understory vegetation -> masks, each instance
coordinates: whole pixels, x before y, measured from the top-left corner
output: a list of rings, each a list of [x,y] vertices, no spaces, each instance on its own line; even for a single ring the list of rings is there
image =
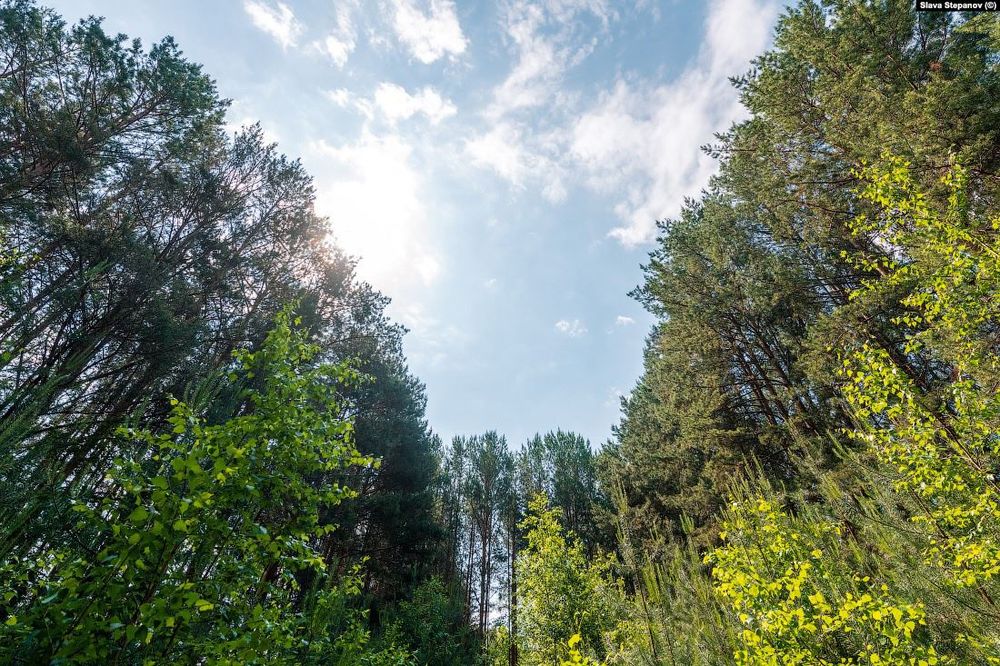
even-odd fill
[[[561,429],[511,444],[494,430],[442,442],[426,423],[424,386],[409,371],[401,349],[404,329],[386,316],[387,299],[354,275],[354,261],[328,240],[329,222],[315,214],[311,178],[252,125],[229,135],[215,83],[168,38],[147,49],[89,19],[72,26],[32,1],[4,0],[0,8],[0,663],[488,665],[643,664],[697,665],[1000,664],[1000,13],[915,12],[910,0],[801,0],[781,15],[772,48],[733,81],[748,113],[705,149],[720,162],[717,176],[660,230],[634,296],[658,319],[645,344],[643,376],[622,402],[622,419],[603,447]]]

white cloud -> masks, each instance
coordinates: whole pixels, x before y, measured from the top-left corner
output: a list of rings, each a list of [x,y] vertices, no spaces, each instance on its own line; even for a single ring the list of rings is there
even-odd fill
[[[425,86],[412,95],[399,85],[383,81],[376,89],[371,99],[359,96],[345,88],[326,91],[325,96],[339,107],[355,110],[370,121],[375,119],[377,112],[391,125],[419,114],[423,115],[434,125],[456,114],[458,109],[451,101],[442,97],[433,87]]]
[[[567,192],[564,182],[564,170],[558,162],[540,150],[531,150],[519,129],[511,123],[501,122],[487,132],[466,141],[464,148],[473,165],[491,170],[517,188],[524,188],[529,180],[540,184],[543,196],[551,202],[560,202],[566,198]],[[536,140],[541,141],[541,134]]]
[[[506,180],[517,186],[522,186],[525,175],[527,171],[526,156],[520,146],[520,139],[513,127],[507,124],[499,124],[486,133],[466,141],[465,149],[475,165],[491,169]]]
[[[502,82],[494,88],[491,102],[483,113],[489,128],[465,140],[465,150],[474,165],[489,169],[518,189],[536,186],[554,203],[565,199],[569,185],[579,183],[614,198],[613,209],[620,222],[609,234],[628,247],[647,242],[655,236],[656,220],[677,216],[686,196],[695,196],[707,185],[718,164],[699,148],[745,114],[728,77],[745,72],[752,58],[766,48],[779,6],[778,0],[711,0],[699,52],[674,79],[664,84],[628,73],[619,74],[603,93],[587,97],[565,85],[566,73],[590,55],[602,30],[583,32],[580,25],[600,23],[605,29],[620,17],[604,0],[546,0],[536,3],[513,0],[502,17],[515,63]]]
[[[555,323],[555,328],[557,331],[570,337],[579,337],[586,334],[588,330],[584,324],[578,319],[568,320],[560,320]]]
[[[517,0],[507,5],[501,17],[514,64],[504,80],[492,90],[492,100],[483,113],[491,128],[466,141],[465,148],[474,165],[492,170],[516,188],[537,185],[546,199],[552,202],[561,202],[567,197],[566,128],[558,124],[576,111],[572,107],[577,97],[563,90],[562,80],[566,71],[582,61],[594,48],[597,38],[589,31],[583,39],[579,33],[585,29],[583,17],[595,18],[604,29],[615,16],[605,0],[547,0],[541,3]],[[540,115],[531,113],[541,108],[545,111]]]
[[[674,81],[665,85],[632,84],[619,79],[613,89],[603,94],[596,105],[580,117],[573,129],[571,150],[586,171],[590,185],[601,191],[624,190],[625,196],[614,208],[623,223],[610,234],[629,247],[650,240],[655,234],[655,220],[677,215],[685,197],[698,195],[716,169],[716,163],[698,148],[745,113],[727,77],[747,70],[749,60],[766,47],[778,7],[772,0],[716,0],[710,8],[704,41],[694,62]]]
[[[245,0],[243,7],[255,26],[270,35],[284,49],[295,45],[298,37],[302,31],[302,26],[296,19],[292,10],[282,2],[278,2],[276,7],[272,7],[269,3],[255,0]]]
[[[436,124],[442,120],[454,115],[457,111],[455,105],[449,100],[441,97],[439,93],[430,87],[425,87],[419,90],[416,94],[412,95],[399,85],[384,82],[379,85],[374,96],[374,103],[386,118],[391,122],[409,118],[416,114],[424,114],[432,124]]]
[[[366,129],[360,138],[352,143],[336,146],[321,140],[308,145],[304,161],[315,176],[318,213],[329,217],[334,241],[349,253],[359,257],[358,274],[385,292],[397,297],[405,290],[432,284],[443,271],[441,258],[428,244],[427,211],[424,179],[412,161],[413,147],[398,135],[375,136]]]
[[[356,4],[347,0],[343,0],[337,4],[335,26],[331,33],[322,40],[314,43],[315,48],[331,59],[336,66],[342,68],[347,62],[357,45],[357,36],[352,17],[352,12]]]
[[[618,315],[615,320],[615,325],[620,327],[634,324],[635,320],[631,317],[622,315]]]
[[[550,0],[540,4],[519,0],[509,5],[503,18],[506,35],[511,42],[516,63],[506,78],[494,91],[494,100],[486,114],[493,119],[521,110],[541,106],[559,95],[559,83],[566,70],[584,59],[594,49],[595,37],[581,42],[576,35],[581,15],[590,14],[598,18],[605,27],[613,15],[604,0]]]
[[[468,42],[463,33],[456,14],[454,4],[449,0],[430,0],[426,12],[417,7],[413,0],[393,0],[394,7],[393,28],[399,40],[417,60],[426,64],[430,64],[447,55],[454,57],[463,53],[467,46]]]
[[[352,109],[369,120],[373,120],[375,109],[372,101],[357,95],[345,88],[340,88],[333,90],[329,90],[324,93],[329,100],[341,108]]]
[[[356,43],[353,38],[348,39],[343,36],[331,34],[326,37],[319,45],[321,52],[328,56],[338,67],[343,67],[356,46]]]
[[[414,266],[423,283],[429,285],[436,281],[442,270],[440,260],[429,254],[423,254],[415,257]]]
[[[494,91],[495,102],[488,113],[496,118],[518,109],[541,105],[555,87],[553,83],[563,71],[563,61],[552,39],[541,35],[540,30],[545,22],[546,14],[541,6],[521,2],[512,6],[507,18],[507,32],[516,47],[517,62],[507,77]]]
[[[488,278],[484,283],[484,287],[489,290],[495,290],[498,286],[498,282],[497,278]]]
[[[326,91],[325,96],[340,107],[348,107],[352,102],[355,95],[345,88],[339,88],[334,90]]]

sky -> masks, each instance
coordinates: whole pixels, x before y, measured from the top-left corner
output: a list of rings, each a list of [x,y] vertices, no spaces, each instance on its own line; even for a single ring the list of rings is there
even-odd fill
[[[189,59],[202,64],[231,104],[227,120],[232,130],[256,121],[285,154],[300,159],[315,180],[318,212],[326,216],[337,243],[358,258],[358,275],[392,298],[390,314],[410,329],[403,343],[411,369],[427,386],[429,424],[444,439],[496,429],[517,446],[538,431],[575,430],[600,447],[620,420],[620,396],[629,392],[641,374],[643,345],[654,319],[627,295],[638,284],[660,220],[676,216],[685,198],[697,196],[717,167],[699,148],[745,115],[727,78],[747,71],[751,59],[768,47],[779,9],[777,0],[537,0],[466,1],[424,0],[40,0],[73,22],[87,15],[104,16],[107,31],[141,38],[146,46],[171,34]]]

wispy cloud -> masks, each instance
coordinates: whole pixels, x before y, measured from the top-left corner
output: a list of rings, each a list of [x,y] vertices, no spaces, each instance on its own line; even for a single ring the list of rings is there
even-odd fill
[[[342,68],[347,62],[357,45],[357,32],[352,15],[356,7],[356,3],[351,0],[342,0],[337,3],[334,26],[330,33],[323,39],[313,45],[326,56],[338,67]]]
[[[615,325],[620,327],[625,326],[633,325],[636,321],[631,317],[622,315],[618,315],[615,320]]]
[[[578,319],[568,320],[563,319],[556,322],[555,325],[555,330],[570,337],[579,337],[585,335],[588,331],[587,327]]]
[[[435,125],[457,113],[457,107],[448,99],[441,96],[439,92],[430,86],[426,86],[412,94],[402,87],[391,82],[381,82],[371,98],[360,96],[345,88],[340,88],[324,92],[326,97],[339,107],[354,110],[370,121],[376,119],[376,112],[391,125],[418,115],[424,115],[430,123]]]
[[[465,149],[476,166],[489,168],[508,181],[517,186],[522,186],[527,169],[526,161],[527,157],[520,147],[520,138],[517,134],[515,129],[506,124],[499,124],[487,132],[466,141]]]
[[[656,220],[677,215],[685,197],[694,195],[707,184],[717,165],[698,148],[714,135],[745,114],[727,77],[744,72],[750,59],[766,46],[778,7],[774,0],[714,0],[709,12],[702,46],[694,62],[675,81],[660,86],[619,80],[577,121],[573,131],[571,150],[587,172],[590,185],[599,190],[620,189],[625,193],[614,208],[622,223],[610,233],[627,247],[648,241],[654,236]]]
[[[351,91],[346,88],[337,88],[339,89],[329,90],[324,93],[329,100],[339,107],[352,110],[363,116],[368,120],[374,119],[375,110],[373,100],[360,96]]]
[[[699,148],[745,114],[728,77],[745,72],[751,59],[767,46],[780,3],[775,0],[711,0],[699,51],[682,72],[667,83],[623,71],[594,96],[566,85],[567,73],[591,55],[601,36],[621,17],[602,0],[551,0],[539,3],[516,0],[508,4],[502,22],[511,47],[513,64],[507,75],[492,91],[492,99],[481,114],[487,122],[483,130],[465,139],[464,148],[474,165],[491,170],[516,188],[536,187],[553,202],[564,200],[570,187],[578,184],[613,198],[612,208],[619,222],[608,234],[628,247],[650,241],[655,235],[656,221],[678,215],[685,197],[696,195],[708,182],[718,165]],[[590,31],[580,28],[589,21]]]
[[[447,55],[454,57],[460,55],[466,50],[468,41],[463,33],[457,17],[454,4],[449,0],[431,0],[425,11],[418,7],[413,0],[394,0],[393,27],[396,35],[400,41],[416,59],[425,64],[430,64]]]
[[[541,3],[518,0],[507,5],[501,19],[513,62],[510,71],[492,91],[492,99],[482,114],[489,128],[466,140],[465,150],[476,166],[489,169],[518,189],[537,185],[548,200],[558,203],[567,197],[565,153],[567,141],[563,119],[572,115],[572,104],[576,96],[567,93],[562,84],[564,74],[593,51],[597,37],[583,27],[585,15],[601,32],[615,16],[604,0],[551,0]]]
[[[245,0],[243,7],[255,26],[268,34],[284,49],[295,45],[298,37],[302,32],[302,26],[296,19],[293,11],[284,2],[278,2],[275,7],[267,2],[254,0]]]
[[[615,16],[604,0],[554,0],[538,4],[524,0],[509,4],[503,19],[506,34],[512,45],[515,64],[506,78],[494,91],[494,101],[487,113],[494,118],[522,109],[540,106],[560,94],[559,82],[566,70],[580,62],[591,53],[596,43],[596,38],[580,39],[577,33],[581,26],[581,17],[586,14],[597,18],[603,27],[607,27],[609,20]]]
[[[432,124],[436,124],[442,120],[454,115],[457,111],[456,106],[449,100],[444,98],[435,90],[429,86],[425,86],[414,94],[410,94],[401,86],[391,83],[381,83],[376,90],[374,97],[374,103],[386,118],[391,122],[409,118],[415,114],[424,114]]]
[[[545,151],[535,149],[523,135],[522,130],[512,123],[500,122],[486,132],[465,140],[464,149],[474,165],[491,170],[517,188],[525,188],[529,182],[540,185],[543,196],[551,202],[560,202],[566,198],[567,191],[564,179],[564,168]]]
[[[330,34],[317,44],[318,49],[332,61],[337,67],[343,67],[347,62],[356,45],[353,36],[347,36],[335,34]]]

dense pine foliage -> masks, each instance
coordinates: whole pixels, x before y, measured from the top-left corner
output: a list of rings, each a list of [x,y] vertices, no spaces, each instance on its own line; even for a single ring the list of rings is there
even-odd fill
[[[719,173],[676,219],[664,220],[635,296],[658,318],[646,344],[644,374],[623,404],[622,421],[602,450],[562,429],[512,444],[494,430],[441,442],[424,420],[424,388],[408,370],[400,347],[404,330],[386,316],[387,299],[354,276],[354,264],[329,237],[337,225],[314,214],[311,178],[252,127],[229,136],[215,84],[168,39],[150,48],[107,34],[93,18],[73,26],[28,0],[3,0],[0,7],[0,660],[5,663],[572,664],[1000,664],[1000,150],[1000,19],[996,13],[917,13],[909,0],[804,0],[784,12],[772,48],[733,81],[749,114],[705,148],[720,161]]]

